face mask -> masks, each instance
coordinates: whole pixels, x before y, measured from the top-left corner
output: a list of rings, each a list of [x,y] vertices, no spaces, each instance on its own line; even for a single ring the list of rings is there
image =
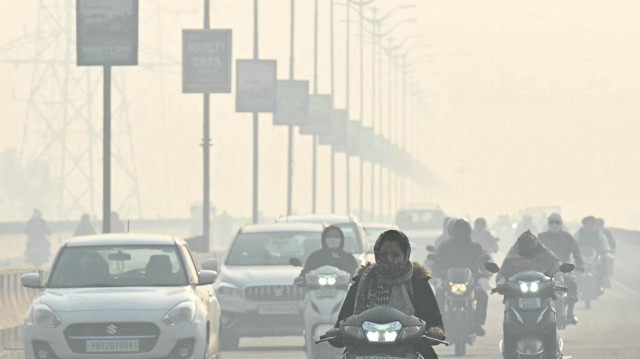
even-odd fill
[[[562,229],[562,224],[555,223],[551,224],[550,222],[549,226],[549,230],[553,233],[557,233],[561,231]]]
[[[329,249],[338,249],[340,245],[340,238],[336,237],[327,237],[325,241],[326,241],[326,244]]]

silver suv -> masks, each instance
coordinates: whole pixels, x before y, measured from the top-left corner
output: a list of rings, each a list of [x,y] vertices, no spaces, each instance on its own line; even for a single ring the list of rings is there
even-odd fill
[[[221,345],[223,349],[237,349],[240,337],[254,337],[303,335],[303,318],[301,313],[304,306],[304,288],[294,285],[294,279],[300,274],[300,269],[291,265],[288,260],[293,257],[298,258],[304,262],[312,252],[321,248],[321,236],[324,226],[318,223],[275,223],[271,224],[249,225],[240,229],[230,245],[220,268],[218,280],[214,287],[222,310],[221,327]]]

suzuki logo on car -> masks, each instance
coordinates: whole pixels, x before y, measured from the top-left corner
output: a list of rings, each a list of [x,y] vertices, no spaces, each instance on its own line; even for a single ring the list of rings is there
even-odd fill
[[[284,288],[280,287],[275,287],[274,290],[274,295],[277,297],[282,297],[284,293]]]
[[[117,327],[115,325],[111,324],[112,325],[107,326],[106,330],[108,334],[113,335],[117,333]]]

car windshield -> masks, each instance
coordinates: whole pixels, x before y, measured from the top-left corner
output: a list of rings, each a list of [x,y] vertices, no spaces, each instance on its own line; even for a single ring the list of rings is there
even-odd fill
[[[241,233],[237,236],[231,247],[225,263],[227,265],[247,266],[258,265],[290,265],[288,260],[292,257],[300,258],[303,264],[312,252],[321,248],[321,232],[305,232],[289,231],[282,232]]]
[[[109,287],[150,286],[181,286],[189,284],[178,248],[174,246],[88,246],[84,247],[65,247],[61,252],[54,266],[47,287],[56,288]]]
[[[377,239],[381,233],[389,229],[390,229],[394,228],[390,226],[388,227],[365,227],[364,230],[370,242],[374,243]]]
[[[410,229],[441,229],[444,218],[443,212],[438,210],[401,210],[397,214],[395,223],[403,230]]]

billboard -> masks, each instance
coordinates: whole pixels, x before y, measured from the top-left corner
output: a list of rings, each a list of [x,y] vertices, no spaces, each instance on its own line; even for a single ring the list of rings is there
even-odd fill
[[[213,30],[183,30],[182,35],[182,84],[184,93],[231,93],[232,33],[231,29]]]
[[[331,119],[333,108],[331,95],[311,95],[309,98],[309,109],[308,124],[300,126],[300,134],[327,135],[331,133]]]
[[[277,61],[273,60],[236,60],[236,112],[275,112],[276,106],[276,83]]]
[[[110,66],[137,65],[138,61],[138,0],[77,0],[76,5],[77,66]]]
[[[339,147],[345,147],[348,139],[347,127],[348,117],[348,113],[346,109],[332,109],[330,121],[330,133],[321,135],[319,137],[319,144],[324,145],[331,145],[336,149]]]
[[[304,125],[308,123],[309,107],[309,81],[281,80],[277,80],[276,93],[277,102],[273,120],[274,125]]]

